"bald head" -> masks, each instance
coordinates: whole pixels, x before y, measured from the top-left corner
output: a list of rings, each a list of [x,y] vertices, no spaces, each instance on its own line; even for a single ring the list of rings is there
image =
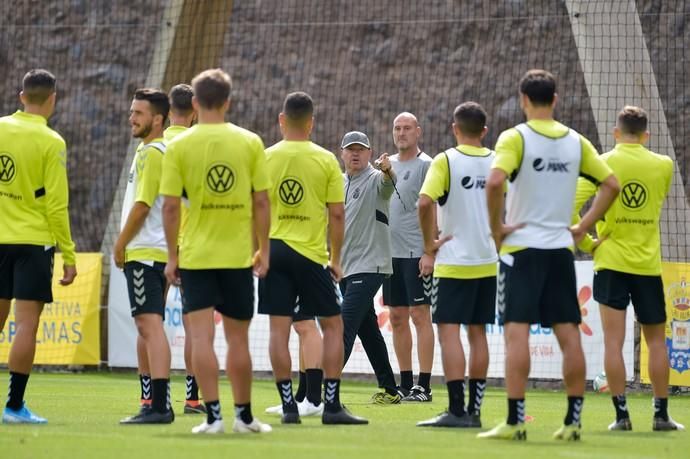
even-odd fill
[[[419,124],[417,119],[415,115],[409,112],[402,112],[396,116],[394,120],[394,126],[399,120],[404,119],[414,123],[415,126],[419,126]]]
[[[393,124],[393,134],[394,142],[400,154],[404,156],[411,156],[416,155],[419,151],[418,143],[422,133],[421,128],[415,115],[408,112],[403,112],[395,117]]]

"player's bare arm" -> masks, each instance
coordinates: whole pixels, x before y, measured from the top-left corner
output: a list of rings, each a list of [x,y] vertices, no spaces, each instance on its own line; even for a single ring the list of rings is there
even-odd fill
[[[254,230],[257,246],[257,250],[253,259],[253,264],[254,274],[258,277],[262,278],[266,276],[269,268],[270,247],[269,244],[270,218],[270,205],[267,190],[252,193],[253,207]]]
[[[328,209],[329,219],[328,228],[330,248],[330,255],[329,266],[332,272],[334,279],[338,282],[342,279],[343,275],[341,264],[341,251],[344,238],[345,212],[344,203],[328,203]]]
[[[121,269],[124,267],[125,259],[125,251],[126,247],[129,243],[136,235],[142,227],[150,211],[150,207],[146,204],[142,202],[136,202],[128,216],[127,220],[114,245],[113,251],[113,255],[116,266]]]
[[[439,248],[446,242],[452,238],[452,235],[447,235],[439,239],[437,237],[435,202],[427,195],[421,193],[418,203],[418,212],[421,230],[424,241],[424,253],[420,259],[419,266],[420,272],[420,276],[426,276],[432,274],[436,254]]]
[[[162,211],[164,231],[168,250],[168,260],[165,269],[165,274],[169,283],[173,285],[180,285],[180,280],[178,266],[178,256],[177,245],[180,221],[180,197],[172,196],[165,196]]]
[[[570,229],[574,239],[575,243],[579,243],[598,220],[602,218],[606,212],[618,195],[620,191],[620,184],[612,173],[602,182],[593,202],[591,207],[578,224],[572,226]]]

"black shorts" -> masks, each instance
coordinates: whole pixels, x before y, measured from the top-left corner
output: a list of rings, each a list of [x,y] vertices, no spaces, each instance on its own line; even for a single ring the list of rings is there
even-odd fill
[[[21,244],[0,244],[0,298],[34,301],[53,303],[52,284],[54,257],[55,249],[37,245]]]
[[[383,294],[384,304],[391,307],[402,306],[409,306],[426,305],[430,304],[430,297],[432,282],[432,276],[419,277],[419,264],[420,258],[392,258],[393,274],[385,279],[383,285]]]
[[[627,306],[632,302],[637,319],[640,324],[657,324],[666,322],[665,298],[662,277],[657,276],[638,275],[605,269],[594,273],[593,288],[593,296],[597,302],[618,310],[626,310]]]
[[[181,292],[182,296],[183,311],[187,313],[209,308],[213,308],[226,317],[238,320],[249,320],[253,317],[254,309],[254,281],[252,268],[224,269],[180,269],[180,276],[182,284]]]
[[[433,322],[439,324],[445,323],[470,325],[489,324],[495,323],[496,311],[496,276],[471,279],[437,278],[433,278],[432,297],[432,314]]]
[[[497,290],[497,304],[499,315],[499,323],[513,322],[534,324],[538,323],[545,327],[551,327],[555,324],[564,323],[581,323],[580,307],[577,299],[576,282],[573,253],[568,249],[539,249],[529,248],[501,256]]]
[[[267,276],[259,281],[259,313],[280,316],[294,316],[297,312],[304,316],[311,316],[327,317],[339,315],[342,297],[328,267],[317,263],[300,254],[281,240],[271,239],[270,256],[271,266]],[[299,297],[299,309],[296,311],[297,299]]]
[[[166,280],[164,272],[165,264],[160,262],[154,262],[152,267],[148,264],[135,261],[125,262],[124,268],[124,272],[127,283],[131,315],[134,317],[140,314],[149,313],[165,316],[165,304]]]
[[[305,314],[300,312],[296,312],[293,316],[293,322],[297,322],[311,320],[315,320],[316,317],[313,315]]]

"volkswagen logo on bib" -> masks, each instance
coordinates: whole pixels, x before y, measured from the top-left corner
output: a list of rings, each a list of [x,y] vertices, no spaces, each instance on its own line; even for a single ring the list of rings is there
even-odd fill
[[[279,188],[279,196],[281,200],[286,206],[293,207],[299,205],[302,201],[304,197],[304,189],[301,183],[295,178],[289,177],[282,181]]]
[[[623,185],[620,195],[621,202],[625,208],[635,211],[642,209],[647,204],[648,194],[646,187],[642,183],[635,181],[631,181]]]
[[[16,175],[16,170],[15,163],[12,157],[8,153],[0,153],[0,183],[8,185],[13,181]]]
[[[206,179],[207,186],[210,191],[215,194],[222,195],[228,193],[233,187],[235,183],[235,174],[227,163],[215,163],[208,169]]]

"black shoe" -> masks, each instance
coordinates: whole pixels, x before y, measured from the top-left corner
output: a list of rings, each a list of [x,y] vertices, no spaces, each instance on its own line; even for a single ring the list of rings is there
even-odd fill
[[[404,402],[432,402],[432,394],[431,389],[427,389],[419,385],[415,385],[410,391],[407,396],[403,397],[402,400]]]
[[[141,403],[139,412],[135,415],[125,418],[119,422],[122,424],[131,423],[130,420],[131,421],[135,418],[137,418],[148,414],[152,412],[152,408],[151,404],[142,404]]]
[[[417,427],[439,427],[462,428],[470,427],[469,422],[469,417],[466,413],[462,416],[458,416],[450,412],[446,411],[431,419],[417,423]]]
[[[613,431],[632,431],[632,424],[630,418],[622,418],[612,423],[608,426],[608,430]]]
[[[675,431],[677,430],[684,431],[685,429],[684,425],[680,424],[669,417],[666,419],[655,417],[653,419],[653,431]]]
[[[411,390],[412,389],[408,389],[401,386],[398,386],[396,389],[401,398],[402,399],[403,399],[409,395]]]
[[[299,415],[298,412],[287,412],[282,414],[281,421],[282,424],[301,424],[301,420]]]
[[[172,409],[171,409],[164,413],[161,413],[151,410],[144,413],[140,413],[134,416],[126,418],[120,421],[120,424],[171,424],[175,418],[174,413]]]
[[[480,414],[472,414],[466,413],[465,415],[468,429],[469,428],[481,428],[482,426],[480,416]]]
[[[322,423],[332,425],[338,424],[343,425],[357,425],[368,424],[368,420],[361,417],[355,416],[350,413],[343,405],[340,410],[336,412],[330,412],[325,409],[322,418]]]
[[[203,404],[199,403],[195,405],[189,404],[190,403],[185,403],[184,408],[184,414],[206,414],[207,412],[205,407]]]

